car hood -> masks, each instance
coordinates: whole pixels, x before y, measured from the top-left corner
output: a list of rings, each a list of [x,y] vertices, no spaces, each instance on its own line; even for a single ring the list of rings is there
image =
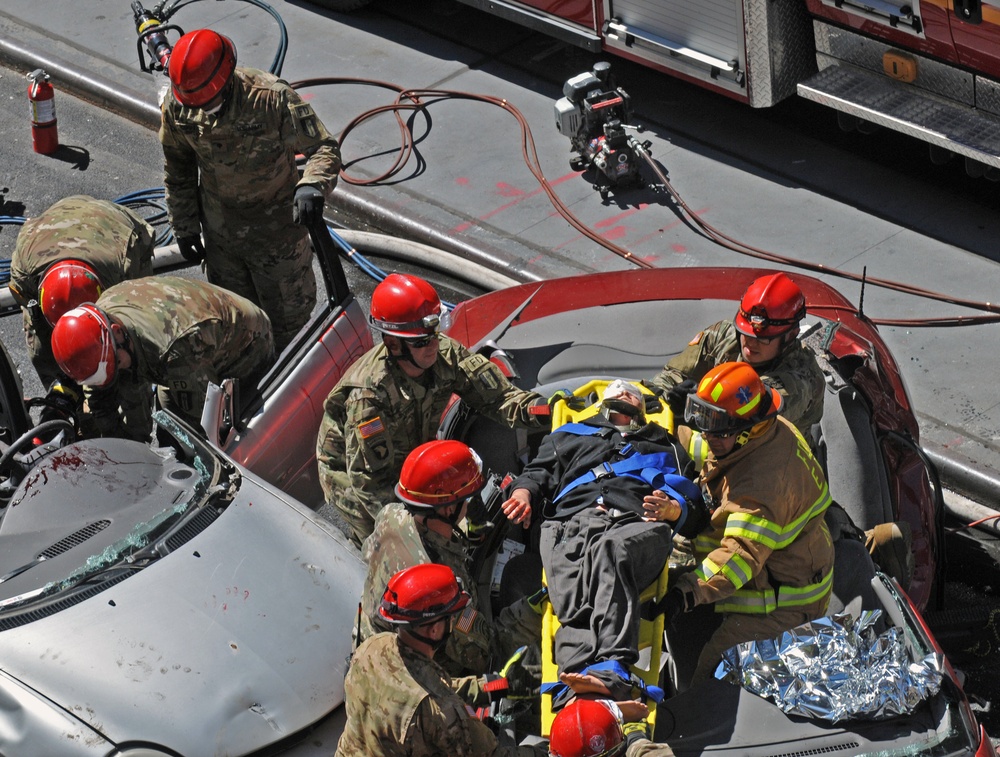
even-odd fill
[[[3,670],[118,744],[137,741],[164,746],[181,754],[236,755],[248,753],[292,734],[323,717],[343,701],[343,681],[365,569],[355,550],[332,528],[303,507],[283,500],[277,491],[244,477],[235,500],[209,527],[155,563],[85,601],[0,634]]]

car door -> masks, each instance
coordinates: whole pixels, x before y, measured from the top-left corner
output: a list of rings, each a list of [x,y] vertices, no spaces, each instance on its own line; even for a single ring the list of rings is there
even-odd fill
[[[374,345],[366,314],[349,289],[336,246],[324,225],[311,231],[325,293],[312,318],[283,353],[253,395],[241,398],[232,394],[233,388],[230,382],[222,388],[211,389],[205,411],[212,421],[205,425],[210,439],[224,449],[230,456],[262,478],[314,509],[323,504],[315,457],[316,440],[325,398],[350,366]]]

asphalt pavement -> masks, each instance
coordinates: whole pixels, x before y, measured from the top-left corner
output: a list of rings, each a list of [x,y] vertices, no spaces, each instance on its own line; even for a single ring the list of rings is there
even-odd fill
[[[586,71],[597,58],[447,0],[416,4],[383,0],[356,14],[339,15],[307,2],[274,2],[271,6],[281,23],[254,2],[226,1],[188,3],[169,20],[186,30],[210,25],[235,39],[242,65],[279,70],[288,81],[311,83],[300,88],[332,131],[343,136],[346,171],[329,214],[448,249],[521,281],[634,265],[621,252],[655,266],[760,265],[762,261],[730,251],[697,231],[664,189],[621,190],[604,199],[570,164],[570,143],[554,126],[553,105],[566,78]],[[741,107],[617,60],[612,67],[633,98],[635,115],[653,156],[694,215],[747,245],[816,266],[902,282],[970,301],[996,301],[1000,215],[992,201],[972,202],[810,137]],[[993,382],[998,325],[954,329],[893,326],[882,329],[907,381],[921,425],[923,446],[980,501],[1000,501],[1000,395]],[[127,1],[90,0],[53,4],[27,0],[6,0],[0,10],[0,59],[21,72],[41,67],[51,74],[56,89],[83,96],[152,130],[157,122],[156,98],[166,79],[140,70],[132,11]],[[906,319],[978,314],[967,308],[824,276],[875,319]],[[397,88],[424,90],[424,111],[405,113],[414,134],[414,155],[394,176],[378,181],[391,167],[400,143],[399,128],[388,115],[353,123],[363,114],[393,102]],[[555,209],[550,193],[581,222],[575,227]],[[140,158],[158,166],[153,135]],[[532,172],[523,157],[527,140],[538,151]],[[581,226],[609,244],[602,246],[579,230]],[[62,118],[62,135],[73,127]]]

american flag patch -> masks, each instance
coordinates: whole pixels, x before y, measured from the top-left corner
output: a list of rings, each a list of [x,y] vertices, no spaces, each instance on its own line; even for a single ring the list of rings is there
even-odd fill
[[[380,417],[375,417],[375,418],[360,425],[358,430],[362,439],[367,439],[377,434],[382,433],[385,429]]]
[[[455,626],[456,630],[466,634],[468,634],[471,630],[478,613],[472,606],[468,606],[461,614],[457,620]]]

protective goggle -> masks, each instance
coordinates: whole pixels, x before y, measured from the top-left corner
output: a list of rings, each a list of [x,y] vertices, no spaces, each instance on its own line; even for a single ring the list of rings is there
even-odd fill
[[[797,325],[805,314],[804,311],[797,312],[792,318],[786,318],[782,319],[769,317],[765,309],[760,305],[756,305],[748,312],[741,307],[739,311],[740,316],[746,320],[750,325],[753,331],[753,337],[772,327],[782,328],[786,331]]]
[[[747,426],[748,422],[741,422],[732,418],[726,410],[707,402],[694,393],[688,395],[684,413],[684,419],[687,424],[705,433],[710,433],[720,435],[738,431]]]

